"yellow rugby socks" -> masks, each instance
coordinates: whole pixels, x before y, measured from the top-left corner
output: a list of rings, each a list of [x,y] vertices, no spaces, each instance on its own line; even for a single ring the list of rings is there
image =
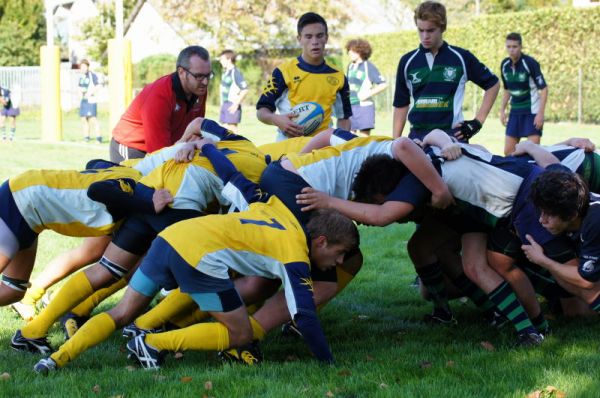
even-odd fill
[[[94,292],[90,282],[84,272],[78,272],[63,286],[51,301],[47,307],[43,309],[40,313],[21,330],[23,336],[27,338],[40,338],[46,336],[50,327],[63,315],[89,296]]]
[[[149,330],[160,327],[169,322],[179,325],[172,320],[181,317],[188,317],[190,313],[192,313],[197,306],[191,297],[177,289],[168,294],[162,301],[151,310],[137,318],[134,322],[137,327],[142,329]]]
[[[101,302],[112,295],[120,290],[127,285],[127,279],[121,278],[120,280],[105,288],[100,289],[96,291],[86,299],[70,311],[77,316],[89,316],[93,310]]]
[[[56,363],[58,367],[63,367],[70,362],[77,358],[81,353],[107,339],[116,329],[116,325],[114,321],[108,313],[102,313],[95,316],[85,323],[74,336],[65,342],[51,357]]]

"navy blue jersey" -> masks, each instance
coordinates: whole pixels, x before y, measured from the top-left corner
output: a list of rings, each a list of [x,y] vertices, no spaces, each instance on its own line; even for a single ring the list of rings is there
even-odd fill
[[[501,73],[504,89],[509,90],[511,97],[511,107],[510,114],[538,114],[540,103],[539,91],[547,86],[539,64],[535,59],[523,53],[521,57],[514,65],[510,58],[505,58],[501,64]]]
[[[413,131],[429,131],[437,127],[451,134],[452,127],[464,120],[461,109],[463,103],[466,81],[472,81],[486,91],[498,82],[498,78],[470,52],[461,48],[450,46],[445,41],[435,56],[422,46],[402,56],[398,66],[394,101],[393,105],[398,108],[410,105],[408,119]]]
[[[600,280],[600,195],[590,194],[590,206],[583,220],[580,231],[574,235],[575,242],[579,259],[579,265],[578,270],[582,278],[591,282],[596,282]]]

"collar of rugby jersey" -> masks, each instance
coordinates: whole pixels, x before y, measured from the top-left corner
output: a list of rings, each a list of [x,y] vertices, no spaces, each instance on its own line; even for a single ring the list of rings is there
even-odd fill
[[[182,84],[177,72],[174,72],[171,76],[172,84],[172,88],[176,95],[177,100],[183,101],[186,105],[186,112],[190,112],[189,111],[197,101],[198,97],[194,95],[191,96],[189,100],[187,100],[186,95],[183,89]]]

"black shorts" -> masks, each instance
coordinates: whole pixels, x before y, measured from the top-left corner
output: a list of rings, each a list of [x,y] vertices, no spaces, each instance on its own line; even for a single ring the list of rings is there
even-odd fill
[[[113,243],[120,248],[128,252],[141,256],[149,249],[153,241],[160,232],[169,226],[177,222],[205,215],[205,213],[196,210],[167,208],[160,213],[155,215],[145,214],[137,214],[127,218],[118,230],[114,233]]]
[[[125,160],[130,159],[134,159],[145,158],[146,152],[134,148],[128,147],[124,145],[119,143],[113,138],[112,138],[109,145],[109,151],[110,161],[116,163],[120,163]]]
[[[515,230],[508,225],[497,225],[488,235],[488,250],[503,254],[514,259],[518,262],[528,262],[521,248],[522,244],[520,239]],[[542,245],[545,255],[549,258],[560,263],[565,263],[573,259],[577,258],[577,255],[574,244],[567,238],[563,236],[558,236]]]

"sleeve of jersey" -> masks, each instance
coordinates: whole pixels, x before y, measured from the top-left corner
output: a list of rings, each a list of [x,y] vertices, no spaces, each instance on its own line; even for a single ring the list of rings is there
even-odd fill
[[[540,89],[547,87],[547,85],[541,70],[540,64],[534,59],[530,57],[531,63],[530,61],[531,67],[531,76],[537,88]]]
[[[396,81],[394,97],[393,106],[397,108],[407,107],[410,103],[410,94],[404,74],[404,69],[406,65],[405,57],[402,57],[399,63],[396,75]]]
[[[477,59],[473,54],[468,51],[463,52],[467,69],[467,74],[468,78],[480,87],[485,90],[489,89],[493,86],[499,81],[497,76],[491,72],[491,70]]]
[[[349,84],[347,79],[344,75],[344,83],[341,89],[338,94],[339,94],[342,106],[343,114],[338,117],[344,119],[349,119],[352,115],[352,110],[350,100],[350,93]]]
[[[201,132],[203,137],[209,138],[216,142],[221,141],[247,140],[244,136],[238,135],[231,131],[223,127],[216,122],[210,119],[204,119],[201,125]]]
[[[408,203],[416,207],[429,201],[431,193],[415,175],[411,173],[407,173],[399,182],[395,189],[384,199],[387,201],[392,201]]]
[[[220,177],[224,184],[223,193],[238,209],[243,210],[251,203],[258,202],[265,202],[270,198],[268,194],[261,191],[258,185],[246,178],[224,154],[211,144],[202,145],[202,154],[207,157],[212,164],[218,176]]]
[[[596,282],[600,280],[600,211],[595,209],[589,208],[586,218],[591,217],[591,219],[584,221],[580,234],[581,244],[581,254],[580,254],[578,271],[582,278],[591,282]]]
[[[236,68],[234,72],[234,78],[235,82],[240,89],[243,90],[247,89],[248,87],[248,85],[243,76],[241,72]]]
[[[170,125],[172,106],[168,98],[162,94],[163,93],[153,92],[148,97],[142,107],[141,116],[143,126],[146,149],[148,153],[153,152],[164,147],[172,145],[172,129]]]
[[[256,107],[257,110],[261,108],[267,108],[273,112],[276,112],[276,108],[275,101],[280,97],[287,87],[285,80],[282,73],[279,68],[275,68],[272,73],[270,78],[263,90],[263,92],[258,101]]]
[[[117,219],[135,213],[144,213],[155,214],[154,206],[152,200],[153,189],[149,195],[138,195],[137,191],[139,187],[134,180],[125,178],[123,179],[113,179],[96,182],[90,185],[87,192],[89,198],[93,200],[104,204],[109,212]]]
[[[375,65],[369,62],[368,65],[368,69],[369,79],[372,83],[377,84],[381,84],[386,82],[385,77],[383,76]]]
[[[320,362],[333,363],[333,357],[316,313],[313,294],[313,285],[310,273],[310,267],[305,262],[286,263],[285,269],[289,279],[293,295],[293,299],[286,297],[289,309],[294,321],[311,351]]]

